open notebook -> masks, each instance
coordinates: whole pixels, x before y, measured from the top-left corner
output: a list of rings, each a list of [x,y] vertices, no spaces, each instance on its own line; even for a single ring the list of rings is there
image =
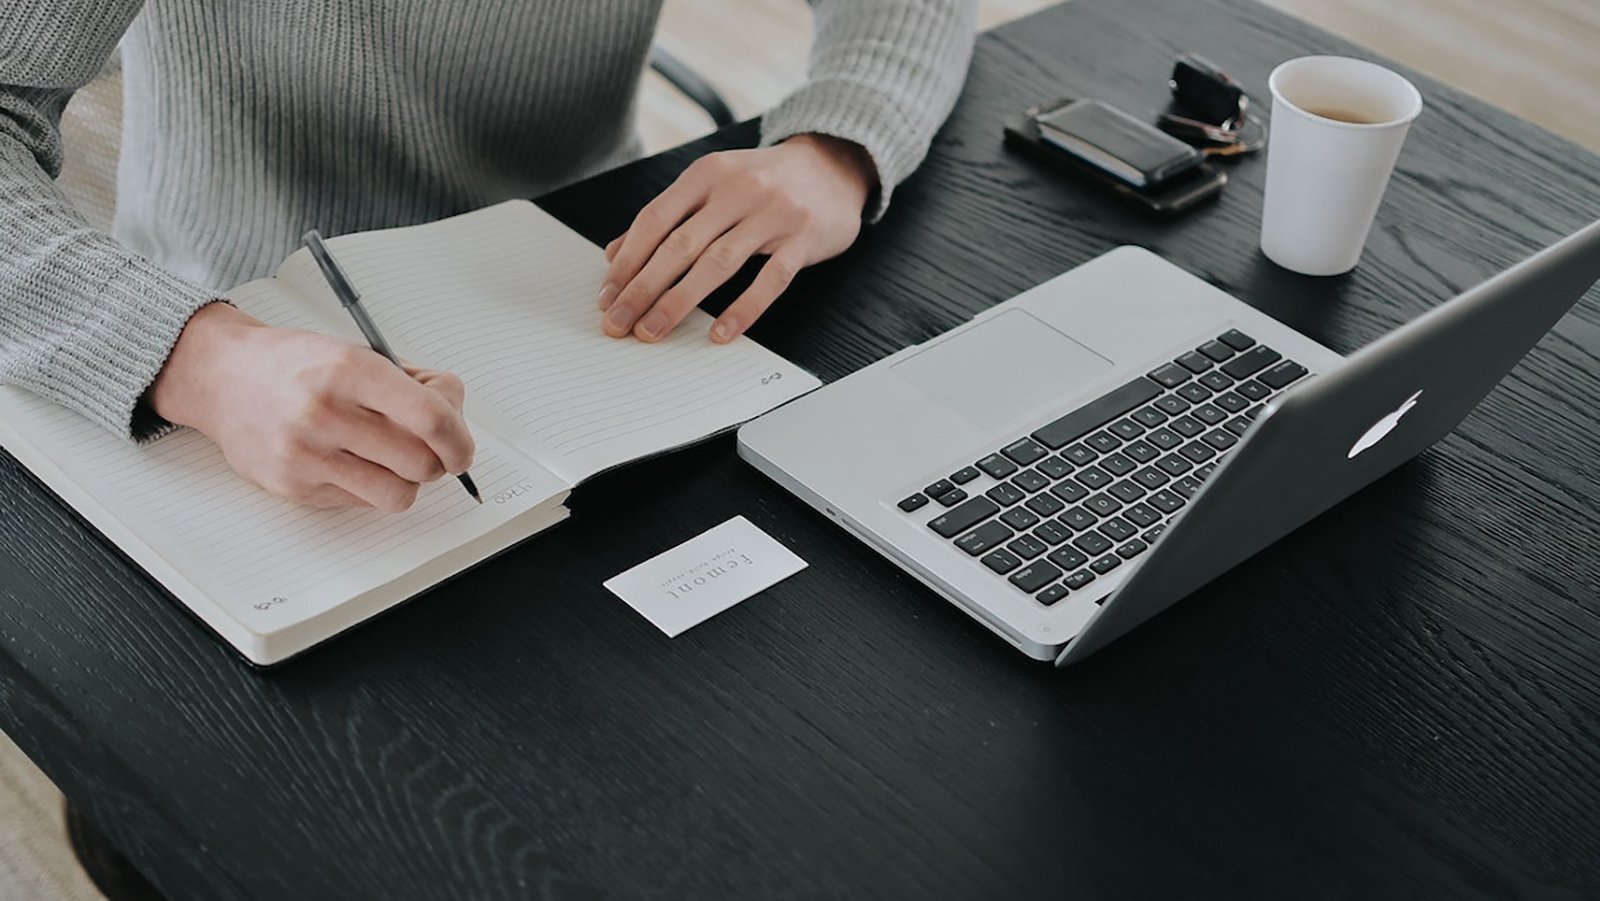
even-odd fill
[[[235,476],[214,444],[187,430],[135,447],[69,411],[12,387],[0,387],[0,443],[250,661],[275,664],[566,518],[565,498],[576,484],[610,467],[707,438],[817,387],[818,379],[746,338],[721,347],[708,342],[709,315],[697,310],[667,339],[655,345],[601,335],[594,300],[607,267],[602,251],[527,201],[513,201],[432,224],[337,237],[328,242],[400,356],[461,375],[468,387],[467,418],[479,447],[472,471],[486,503],[474,504],[453,478],[431,483],[408,513],[313,510],[278,499]],[[362,341],[305,249],[287,258],[275,277],[240,285],[225,296],[271,324],[308,328]]]

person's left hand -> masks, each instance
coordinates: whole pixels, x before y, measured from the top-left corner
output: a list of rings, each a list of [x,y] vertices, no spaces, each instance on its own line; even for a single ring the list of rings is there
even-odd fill
[[[753,256],[764,254],[769,257],[748,289],[732,302],[711,327],[711,340],[725,344],[744,332],[779,296],[799,270],[847,250],[859,234],[864,206],[875,184],[876,172],[864,149],[852,142],[806,133],[766,148],[713,153],[694,162],[671,186],[641,210],[626,232],[605,248],[610,267],[598,299],[605,333],[617,338],[631,333],[648,343],[665,337],[697,304],[736,273]]]

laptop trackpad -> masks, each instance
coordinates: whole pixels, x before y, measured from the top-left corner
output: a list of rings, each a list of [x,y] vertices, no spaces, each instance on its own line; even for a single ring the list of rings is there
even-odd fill
[[[1113,363],[1023,310],[1010,310],[894,364],[892,368],[897,375],[978,426],[995,428],[1076,390],[1085,382],[1111,367]]]

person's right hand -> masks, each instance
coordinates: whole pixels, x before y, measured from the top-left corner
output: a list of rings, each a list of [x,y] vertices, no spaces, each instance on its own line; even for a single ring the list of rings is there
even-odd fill
[[[397,513],[410,507],[423,483],[468,469],[475,447],[460,411],[465,389],[455,375],[416,369],[401,370],[370,348],[311,332],[268,326],[225,303],[213,303],[194,314],[147,394],[153,411],[168,421],[197,429],[218,445],[235,472],[275,494],[318,507],[369,506]]]

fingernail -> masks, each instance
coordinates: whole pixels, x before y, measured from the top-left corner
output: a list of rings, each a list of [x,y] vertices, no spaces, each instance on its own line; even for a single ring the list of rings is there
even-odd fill
[[[605,283],[599,293],[597,302],[599,310],[606,311],[612,304],[619,293],[617,288],[612,283]]]
[[[665,332],[667,324],[667,316],[659,310],[650,312],[639,324],[638,329],[646,338],[655,339]]]
[[[713,325],[712,332],[712,339],[720,343],[730,341],[734,336],[734,323],[726,320],[719,320]]]
[[[633,323],[633,318],[630,310],[627,305],[613,304],[606,313],[605,321],[608,332],[617,336],[625,334],[630,330]]]

